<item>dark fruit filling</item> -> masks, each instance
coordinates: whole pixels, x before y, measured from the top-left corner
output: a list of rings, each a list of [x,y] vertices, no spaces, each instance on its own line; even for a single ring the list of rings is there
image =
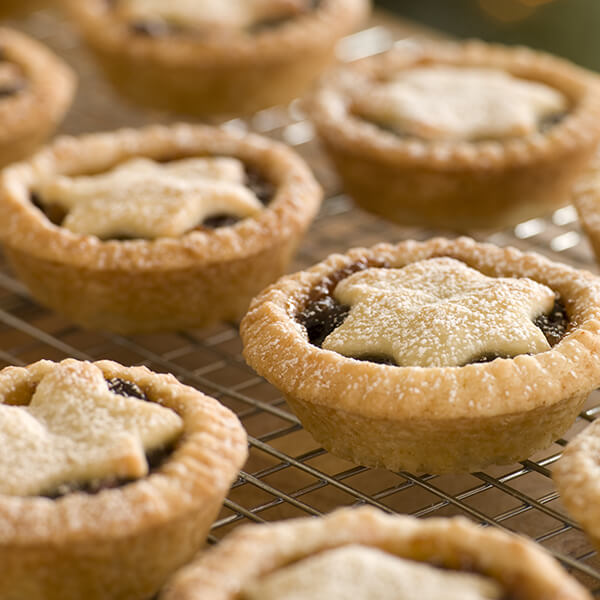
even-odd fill
[[[21,83],[12,85],[0,86],[0,99],[15,95],[19,92],[26,87]]]
[[[179,33],[179,30],[173,26],[159,21],[138,21],[130,24],[130,28],[131,32],[137,35],[149,37],[161,37],[177,33]]]
[[[328,335],[342,324],[348,315],[351,307],[339,303],[331,296],[325,296],[309,304],[299,316],[301,322],[306,329],[310,343],[321,348],[323,342]]]
[[[555,126],[559,124],[564,120],[568,113],[562,112],[561,113],[557,113],[546,116],[541,119],[538,124],[538,128],[541,133],[545,133],[551,129]]]
[[[510,358],[509,356],[493,352],[491,352],[482,355],[465,363],[466,364],[488,363],[498,358]]]
[[[569,325],[569,318],[565,307],[560,298],[557,298],[550,313],[541,315],[534,320],[534,324],[543,332],[550,346],[556,345],[565,335]]]
[[[76,492],[80,492],[90,494],[95,494],[107,489],[111,489],[121,487],[135,480],[113,477],[103,479],[79,483],[64,483],[54,490],[41,496],[53,499],[58,498]],[[106,380],[107,386],[112,392],[122,396],[134,398],[145,401],[150,401],[148,397],[145,393],[136,383],[119,378],[111,378]],[[146,454],[146,458],[149,468],[149,474],[160,468],[173,452],[177,443],[176,441],[166,446],[150,450]]]
[[[149,402],[149,398],[136,383],[114,377],[106,380],[109,390],[114,393],[126,397],[132,397]]]
[[[255,168],[247,165],[245,169],[246,175],[246,180],[245,184],[257,197],[263,205],[267,206],[272,200],[276,190],[275,185],[264,176],[260,171]]]
[[[325,339],[331,332],[342,324],[349,313],[350,308],[337,302],[332,295],[333,291],[339,282],[356,272],[375,266],[384,267],[384,263],[378,263],[362,260],[332,274],[313,289],[306,307],[298,314],[297,319],[306,329],[310,344],[320,347]],[[380,357],[375,362],[381,362],[382,359],[387,361],[388,357]]]
[[[31,192],[30,198],[31,203],[45,215],[51,223],[57,226],[61,225],[67,215],[67,212],[64,208],[57,204],[43,204],[37,192]]]
[[[215,229],[234,225],[240,221],[239,218],[232,215],[224,214],[219,214],[207,218],[203,221],[201,225],[196,229]]]
[[[245,185],[256,195],[258,199],[264,206],[268,206],[275,194],[277,187],[272,183],[256,169],[252,167],[246,166],[246,178]],[[30,201],[37,208],[47,217],[50,222],[57,226],[61,226],[67,215],[67,211],[63,207],[58,204],[50,204],[44,203],[36,192],[30,192]],[[208,217],[193,230],[198,230],[215,229],[234,225],[243,219],[233,215],[223,213]],[[139,239],[125,234],[114,234],[106,240],[124,241]]]
[[[335,273],[325,280],[314,289],[308,302],[305,307],[297,316],[297,320],[305,327],[309,341],[313,346],[321,347],[326,337],[342,324],[350,312],[350,307],[343,305],[336,301],[332,294],[338,282],[356,272],[374,266],[383,266],[360,262],[343,270]],[[533,322],[544,334],[551,347],[557,344],[566,333],[569,325],[569,318],[564,305],[558,297],[551,312],[537,317]],[[356,360],[367,361],[387,365],[398,366],[393,357],[382,355],[362,355],[353,357]],[[491,362],[497,358],[511,358],[507,356],[492,352],[477,357],[471,360],[467,364]]]
[[[21,73],[21,69],[14,64],[7,60],[4,49],[0,48],[0,69],[4,71],[5,68],[6,70],[0,78],[0,99],[15,95],[26,87],[26,81]]]
[[[245,169],[246,177],[245,184],[256,196],[261,203],[266,206],[271,202],[276,190],[275,186],[268,180],[256,169],[247,165]],[[205,219],[196,229],[200,230],[207,229],[214,229],[231,226],[236,224],[243,219],[236,216],[224,213],[211,216]]]

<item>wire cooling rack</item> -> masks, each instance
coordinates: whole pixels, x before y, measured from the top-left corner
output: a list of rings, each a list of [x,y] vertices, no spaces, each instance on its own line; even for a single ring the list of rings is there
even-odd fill
[[[208,539],[212,544],[241,523],[270,521],[298,516],[319,515],[343,505],[372,505],[388,512],[408,513],[419,517],[464,515],[486,526],[496,526],[524,534],[546,547],[585,585],[600,598],[600,561],[587,537],[563,509],[548,471],[568,441],[600,412],[600,394],[594,391],[570,432],[551,447],[521,463],[458,476],[438,476],[370,469],[350,464],[327,453],[303,429],[278,392],[258,376],[243,362],[237,324],[229,323],[202,330],[126,337],[85,331],[36,304],[0,258],[0,366],[23,365],[43,358],[57,360],[69,357],[94,360],[111,359],[127,365],[143,364],[158,372],[171,372],[183,381],[220,400],[237,414],[250,435],[250,458],[231,491]],[[247,121],[231,120],[223,126],[251,130],[288,142],[308,160],[325,187],[327,199],[298,254],[293,269],[302,268],[350,246],[368,246],[381,241],[395,242],[404,239],[425,239],[439,233],[417,228],[401,228],[356,209],[349,198],[337,192],[337,183],[314,139],[313,130],[297,101],[287,107],[264,110]],[[75,67],[81,80],[77,99],[61,133],[77,133],[174,120],[165,114],[138,110],[121,102],[97,73],[94,64],[64,19],[49,11],[40,11],[23,20],[12,23],[53,47]],[[546,219],[529,220],[508,231],[481,238],[503,245],[511,244],[527,250],[534,250],[579,267],[596,270],[592,254],[579,229],[575,210],[566,206]],[[379,16],[371,27],[342,41],[339,56],[348,61],[384,50],[393,43],[408,44],[423,31]]]

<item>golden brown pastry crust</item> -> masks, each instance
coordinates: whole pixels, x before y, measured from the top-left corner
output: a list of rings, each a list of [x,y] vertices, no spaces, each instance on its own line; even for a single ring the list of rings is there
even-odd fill
[[[128,25],[115,15],[104,0],[66,0],[66,5],[85,38],[95,52],[108,77],[126,96],[140,104],[197,115],[227,115],[248,113],[277,104],[286,103],[299,96],[334,59],[335,45],[340,38],[352,32],[368,14],[369,0],[322,0],[316,9],[281,26],[252,35],[229,35],[201,38],[182,35],[170,35],[154,38],[133,33]]]
[[[292,151],[281,144],[256,136],[228,132],[214,128],[179,124],[171,127],[154,126],[143,129],[60,139],[25,163],[8,168],[0,179],[0,205],[6,217],[0,224],[0,236],[9,260],[38,300],[85,326],[128,332],[199,327],[220,320],[235,319],[243,314],[253,296],[283,273],[301,237],[317,211],[321,198],[321,191],[305,163]],[[76,234],[52,224],[29,200],[30,189],[45,175],[59,173],[68,175],[100,172],[134,156],[145,156],[159,161],[200,155],[232,155],[257,170],[276,186],[276,191],[271,203],[257,217],[245,219],[233,226],[209,231],[195,231],[178,238],[162,238],[152,241],[101,241],[96,237]]]
[[[600,137],[600,93],[597,80],[589,73],[561,59],[525,48],[511,48],[474,41],[461,43],[428,43],[395,50],[359,61],[340,70],[325,81],[308,104],[309,112],[347,190],[361,207],[401,223],[460,230],[500,228],[546,213],[568,202],[570,189],[575,178],[589,160]],[[441,64],[490,67],[505,70],[518,77],[543,82],[563,93],[571,103],[571,110],[561,122],[546,131],[502,141],[467,142],[437,141],[429,142],[413,138],[402,138],[352,114],[351,107],[351,91],[367,82],[388,77],[392,73],[416,65]]]
[[[19,93],[0,99],[0,166],[22,159],[32,153],[55,129],[69,107],[75,91],[76,83],[75,75],[67,65],[43,45],[21,33],[1,26],[0,31],[0,48],[3,58],[19,66],[23,73],[28,86]]]
[[[600,421],[595,421],[575,437],[568,445],[559,461],[553,466],[552,473],[553,479],[561,496],[561,500],[568,511],[581,525],[597,547],[600,547],[600,429]]]
[[[524,600],[589,600],[590,595],[538,546],[523,538],[492,528],[482,528],[461,517],[448,519],[436,518],[421,520],[406,516],[390,516],[370,507],[357,509],[341,509],[321,519],[298,519],[281,523],[257,526],[246,526],[235,531],[216,547],[202,554],[192,563],[175,574],[160,595],[160,600],[235,600],[246,584],[292,562],[301,560],[319,552],[351,544],[370,546],[397,556],[417,561],[428,561],[447,568],[475,571],[494,579],[505,588],[508,597]]]
[[[173,454],[154,474],[119,488],[105,490],[96,494],[72,493],[54,500],[40,497],[0,496],[0,557],[3,575],[0,579],[0,596],[7,600],[49,600],[114,599],[131,600],[148,598],[157,590],[172,571],[188,561],[202,544],[226,493],[247,455],[245,432],[234,415],[215,400],[179,382],[171,375],[156,374],[143,367],[126,368],[109,360],[95,363],[108,378],[117,377],[137,383],[151,400],[174,410],[184,420],[184,434]],[[40,361],[25,368],[9,367],[0,372],[0,399],[11,404],[26,404],[36,383],[55,363]]]
[[[368,249],[354,249],[343,255],[333,255],[312,268],[281,279],[256,298],[241,325],[245,360],[284,393],[291,407],[318,442],[334,454],[363,465],[431,472],[478,470],[490,464],[505,464],[524,459],[553,442],[571,425],[588,393],[600,383],[600,280],[589,273],[552,262],[536,254],[524,254],[513,248],[503,249],[464,238],[451,241],[439,238],[424,242],[407,241],[396,245],[381,244]],[[572,325],[561,341],[550,351],[458,367],[432,368],[390,366],[352,359],[310,344],[304,327],[294,318],[306,305],[310,292],[329,275],[361,260],[394,267],[436,256],[450,256],[490,276],[528,277],[555,290],[565,304]]]

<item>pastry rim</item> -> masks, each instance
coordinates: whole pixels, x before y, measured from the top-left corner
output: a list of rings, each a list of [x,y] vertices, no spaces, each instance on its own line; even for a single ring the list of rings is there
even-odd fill
[[[172,374],[156,374],[145,367],[125,367],[113,361],[103,360],[92,363],[103,371],[106,378],[118,377],[137,383],[151,399],[174,410],[183,418],[185,438],[157,471],[143,478],[116,488],[106,489],[92,495],[76,491],[55,499],[34,496],[30,497],[0,495],[0,539],[3,547],[30,547],[48,545],[64,547],[77,542],[124,539],[180,517],[202,505],[202,500],[225,495],[247,456],[246,434],[236,416],[214,399],[178,381]],[[77,361],[67,359],[61,363],[43,360],[24,367],[8,367],[0,371],[0,394],[31,394],[36,381],[56,365]],[[117,505],[119,515],[105,508]]]
[[[600,498],[600,462],[598,458],[598,452],[600,448],[600,421],[596,420],[581,432],[569,442],[561,457],[552,468],[552,478],[560,494],[561,500],[570,515],[577,520],[596,544],[600,543],[600,534],[598,502]]]
[[[163,590],[159,600],[198,600],[209,597],[218,600],[236,600],[244,585],[259,576],[323,550],[356,543],[381,549],[395,555],[420,561],[446,559],[448,563],[469,561],[481,568],[482,574],[497,580],[510,593],[510,585],[518,590],[524,587],[523,599],[544,597],[550,599],[589,600],[589,594],[574,580],[544,551],[528,539],[493,528],[482,528],[463,517],[418,519],[407,515],[389,515],[371,507],[340,509],[320,519],[304,518],[263,525],[246,525],[234,531],[215,547],[203,553],[193,562],[176,573]],[[482,547],[486,553],[481,556]]]
[[[462,237],[455,240],[435,238],[425,242],[405,241],[396,245],[379,244],[369,249],[355,248],[343,255],[335,254],[311,268],[282,278],[255,298],[240,327],[246,362],[286,395],[311,404],[369,418],[398,420],[424,419],[432,423],[449,419],[474,419],[520,414],[539,408],[552,406],[569,397],[588,392],[600,382],[600,282],[593,274],[553,262],[535,253],[523,253],[513,247],[501,248]],[[528,276],[559,292],[566,305],[572,327],[552,349],[535,355],[526,355],[457,367],[439,367],[391,366],[353,359],[309,344],[304,327],[294,318],[303,308],[311,290],[330,274],[366,258],[385,260],[390,266],[398,266],[434,256],[451,256],[489,275],[510,276]],[[269,357],[269,348],[278,347],[277,361]]]
[[[591,241],[595,251],[597,247],[600,248],[600,153],[596,152],[584,171],[578,179],[574,187],[572,198],[584,231]]]
[[[34,135],[47,124],[51,124],[59,120],[69,107],[76,88],[76,76],[70,67],[60,58],[39,42],[20,32],[7,27],[0,27],[0,46],[3,51],[3,56],[20,67],[27,81],[27,87],[17,94],[4,98],[0,102],[0,144],[6,144],[25,135]]]
[[[316,124],[319,135],[330,144],[353,154],[361,153],[387,165],[399,164],[439,170],[458,171],[469,169],[496,170],[535,164],[544,161],[558,160],[582,145],[587,146],[600,136],[600,83],[592,74],[563,59],[524,47],[510,47],[473,40],[462,42],[415,42],[344,66],[324,80],[306,103],[309,114]],[[356,72],[374,76],[391,68],[408,68],[419,61],[455,65],[494,67],[542,81],[564,93],[571,102],[576,94],[577,106],[572,106],[564,119],[547,131],[509,139],[478,142],[437,140],[426,141],[415,138],[404,139],[350,113],[348,99],[344,91],[356,81]]]
[[[180,269],[238,260],[260,253],[273,244],[287,239],[308,226],[318,209],[323,193],[304,161],[289,148],[280,143],[260,136],[200,125],[177,124],[172,126],[150,126],[139,129],[122,129],[114,132],[89,134],[78,137],[61,137],[26,161],[7,168],[0,176],[0,202],[7,217],[0,224],[0,238],[11,247],[42,260],[98,270],[127,269],[138,271]],[[237,224],[208,231],[194,231],[177,238],[160,238],[153,240],[102,241],[94,236],[80,235],[53,224],[30,202],[29,193],[36,180],[44,174],[83,174],[106,169],[133,156],[174,159],[205,154],[234,156],[255,167],[277,188],[269,204],[257,216],[241,220]]]
[[[302,15],[279,27],[248,36],[226,36],[222,39],[187,39],[183,36],[167,36],[163,39],[137,35],[131,32],[125,22],[106,11],[104,0],[66,0],[66,4],[75,20],[80,24],[89,38],[100,48],[132,55],[138,60],[162,65],[166,68],[184,65],[198,67],[238,67],[242,64],[256,64],[263,62],[285,63],[292,56],[301,56],[318,48],[330,46],[334,40],[350,31],[367,13],[370,0],[321,0],[321,4],[306,15]]]

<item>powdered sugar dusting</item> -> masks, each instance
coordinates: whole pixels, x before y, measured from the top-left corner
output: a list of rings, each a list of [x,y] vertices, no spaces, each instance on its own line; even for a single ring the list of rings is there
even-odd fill
[[[108,477],[139,478],[149,472],[145,452],[168,444],[182,432],[183,426],[181,419],[176,413],[157,404],[115,394],[109,391],[102,372],[93,364],[72,362],[58,365],[41,379],[28,406],[10,406],[0,404],[0,470],[3,474],[0,484],[0,493],[11,495],[36,495],[53,490],[64,483],[85,482]]]
[[[62,226],[76,233],[106,238],[125,236],[149,239],[164,237],[178,237],[197,226],[208,216],[226,214],[244,218],[258,214],[264,208],[256,195],[244,185],[245,177],[243,164],[237,158],[192,158],[160,164],[148,159],[133,159],[104,174],[78,177],[55,176],[42,182],[36,189],[43,204],[58,204],[68,212]]]
[[[555,293],[547,287],[528,279],[488,277],[459,261],[449,258],[435,258],[410,264],[402,269],[384,269],[374,268],[352,275],[338,284],[333,294],[338,302],[352,307],[344,323],[330,334],[323,343],[323,348],[348,356],[381,355],[392,356],[399,365],[431,367],[458,366],[485,355],[513,356],[529,353],[534,354],[551,349],[544,335],[532,322],[533,318],[552,309],[555,299]]]

